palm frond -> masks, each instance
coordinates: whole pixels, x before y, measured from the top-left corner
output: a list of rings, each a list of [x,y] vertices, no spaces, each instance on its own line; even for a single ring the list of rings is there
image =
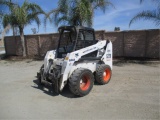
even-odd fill
[[[67,23],[68,19],[66,16],[61,16],[63,17],[59,17],[56,21],[56,25],[61,24],[65,25]]]
[[[147,20],[151,20],[156,24],[154,25],[160,26],[160,11],[155,10],[151,11],[147,10],[149,11],[144,11],[140,13],[139,13],[134,17],[132,18],[129,24],[130,27],[131,25],[132,24],[136,21],[142,19]]]
[[[160,3],[160,0],[151,0],[156,3]],[[140,0],[140,3],[142,3],[146,0]]]
[[[0,11],[0,19],[3,17],[4,13]]]
[[[10,0],[0,0],[0,5],[8,7],[11,12],[16,6],[17,8],[18,4],[14,3]]]
[[[144,1],[145,0],[140,0],[140,3],[143,3]]]
[[[40,23],[41,24],[40,20],[38,16],[39,14],[40,16],[41,12],[35,12],[37,13],[32,13],[27,15],[27,24],[31,24],[33,20],[34,21],[36,22],[38,27],[39,27]]]
[[[32,3],[28,3],[26,9],[27,11],[34,12],[38,12],[36,11],[43,13],[41,14],[45,14],[45,13],[39,5]]]
[[[39,29],[40,24],[41,26],[41,22],[38,16],[35,16],[37,17],[33,17],[35,18],[33,19],[36,23],[38,27],[38,31]]]
[[[68,23],[70,25],[81,25],[92,26],[92,23],[94,14],[94,10],[95,10],[99,8],[105,12],[106,8],[108,8],[108,6],[113,6],[113,4],[107,0],[59,0],[58,2],[58,6],[57,8],[53,10],[48,13],[48,17],[50,17],[54,22],[57,27],[60,24],[64,24]]]
[[[160,9],[160,0],[151,0],[153,3],[154,1],[154,4],[158,7],[156,8]],[[141,4],[146,0],[140,0],[140,4]]]
[[[9,24],[11,24],[11,20],[10,22],[11,17],[9,15],[5,15],[4,14],[2,23],[4,28]]]
[[[100,8],[104,13],[106,9],[110,6],[114,8],[116,7],[109,1],[107,0],[93,0],[94,3],[95,1],[93,8],[93,9],[97,9]]]

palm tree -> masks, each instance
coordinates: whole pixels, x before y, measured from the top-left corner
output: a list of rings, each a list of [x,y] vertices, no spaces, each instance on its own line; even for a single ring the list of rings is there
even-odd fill
[[[94,12],[95,10],[100,9],[101,9],[104,13],[107,7],[112,6],[113,8],[113,4],[108,0],[59,0],[58,5],[58,7],[56,9],[52,10],[48,13],[48,18],[50,14],[51,16],[52,14],[52,19],[55,23],[57,27],[59,24],[80,25],[92,26],[93,22]]]
[[[153,10],[149,10],[143,11],[134,16],[130,21],[129,26],[132,26],[130,25],[138,20],[142,19],[146,20],[150,20],[154,22],[156,26],[160,26],[160,0],[151,0],[156,3],[157,7],[157,8]],[[140,3],[143,3],[144,1],[145,0],[140,0]]]
[[[8,12],[6,7],[8,7],[11,12],[12,12],[12,7],[16,4],[12,3],[12,0],[1,0],[0,2],[0,6],[1,10],[0,8],[0,13],[1,19],[0,17],[1,23],[2,26],[2,20],[4,15]],[[15,35],[15,29],[18,29],[14,26],[7,25],[9,26],[11,26],[6,28],[10,28],[11,27],[12,28],[13,34],[14,37]],[[7,29],[7,33],[9,30],[10,29]],[[4,30],[6,30],[5,27]]]
[[[17,4],[8,5],[6,4],[9,8],[10,9],[10,13],[4,15],[3,18],[3,25],[5,28],[8,24],[12,26],[20,28],[19,29],[20,35],[22,47],[23,56],[25,57],[26,56],[26,52],[24,36],[24,31],[23,31],[26,25],[31,24],[31,22],[35,21],[39,28],[40,22],[41,24],[39,17],[37,17],[41,14],[45,14],[44,12],[39,5],[27,2],[27,0],[25,0],[23,4],[21,5],[23,6],[21,6]],[[4,2],[3,4],[5,4]]]

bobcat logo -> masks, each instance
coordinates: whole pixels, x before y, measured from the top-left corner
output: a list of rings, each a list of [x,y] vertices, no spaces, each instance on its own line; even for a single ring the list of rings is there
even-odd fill
[[[111,54],[106,54],[106,58],[111,58]]]

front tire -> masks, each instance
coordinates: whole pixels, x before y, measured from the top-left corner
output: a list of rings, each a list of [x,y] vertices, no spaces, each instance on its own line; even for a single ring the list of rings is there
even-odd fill
[[[72,93],[78,96],[84,96],[88,94],[91,90],[93,86],[94,81],[94,77],[91,71],[87,69],[81,68],[79,68],[75,70],[72,74],[69,79],[69,88]]]

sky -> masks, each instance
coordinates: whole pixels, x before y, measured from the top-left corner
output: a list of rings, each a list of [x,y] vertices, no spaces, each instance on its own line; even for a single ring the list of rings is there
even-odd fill
[[[144,10],[152,10],[157,7],[156,6],[153,2],[152,0],[145,0],[143,4],[140,4],[140,0],[109,0],[114,4],[115,8],[109,7],[104,14],[102,11],[98,10],[95,11],[93,22],[93,27],[95,30],[99,30],[114,31],[115,26],[116,27],[120,27],[120,30],[133,30],[152,29],[160,29],[157,25],[156,27],[155,25],[152,21],[148,21],[140,20],[132,24],[130,28],[129,25],[129,23],[132,18],[138,13]],[[55,9],[57,6],[58,0],[29,0],[27,1],[35,3],[41,6],[44,11],[50,11],[51,9]],[[57,32],[57,28],[54,24],[50,24],[48,21],[47,26],[45,31],[44,26],[42,23],[39,29],[38,34],[53,33]],[[24,32],[26,34],[32,34],[32,28],[36,28],[38,31],[37,25],[33,22],[32,24],[25,27]],[[14,0],[16,1],[20,4],[22,4],[24,0]],[[41,19],[43,20],[43,18],[41,15]]]

